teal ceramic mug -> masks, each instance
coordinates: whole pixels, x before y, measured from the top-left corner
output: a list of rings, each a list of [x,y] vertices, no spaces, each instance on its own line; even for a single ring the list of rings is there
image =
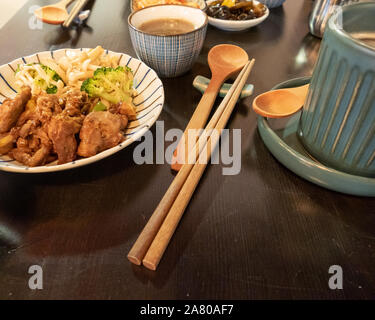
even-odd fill
[[[375,177],[375,17],[375,2],[355,4],[343,7],[341,12],[335,13],[328,22],[324,35],[318,59],[312,77],[308,96],[302,112],[298,133],[301,141],[309,153],[320,162],[339,170],[353,174],[371,177]]]

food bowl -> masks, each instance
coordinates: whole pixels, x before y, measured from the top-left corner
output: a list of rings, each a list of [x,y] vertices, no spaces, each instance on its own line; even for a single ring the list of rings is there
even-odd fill
[[[260,17],[255,19],[247,20],[226,20],[215,18],[208,16],[208,20],[209,24],[219,29],[227,31],[242,31],[253,27],[260,24],[261,23],[269,16],[269,11],[267,5],[266,7],[266,11],[263,16]],[[211,0],[206,2],[208,6],[216,0]],[[253,0],[254,4],[258,4],[261,2]]]
[[[207,16],[201,9],[180,5],[157,5],[148,7],[135,11],[129,16],[128,21],[129,28],[132,44],[139,59],[156,71],[159,76],[168,78],[180,76],[190,70],[198,57],[203,45],[208,23]],[[192,31],[175,35],[157,35],[144,32],[139,29],[144,23],[153,20],[167,18],[182,19],[191,22],[194,26],[194,30]]]
[[[34,167],[29,167],[11,158],[7,155],[0,155],[0,171],[16,172],[21,173],[43,173],[61,171],[76,168],[90,164],[110,156],[120,151],[139,139],[148,131],[158,118],[163,108],[164,100],[164,91],[163,84],[154,71],[140,61],[124,53],[118,53],[106,50],[106,54],[111,57],[114,57],[120,66],[126,66],[134,71],[134,88],[137,92],[137,96],[133,99],[136,110],[136,119],[130,121],[123,133],[126,140],[111,148],[103,151],[93,156],[85,158],[80,158],[71,162],[60,164],[55,161],[48,164]],[[37,63],[50,63],[51,59],[56,64],[61,58],[65,57],[71,52],[75,52],[88,51],[88,48],[74,49],[66,48],[53,51],[45,51],[22,57],[0,66],[0,109],[6,97],[13,100],[17,93],[15,73],[19,65]]]

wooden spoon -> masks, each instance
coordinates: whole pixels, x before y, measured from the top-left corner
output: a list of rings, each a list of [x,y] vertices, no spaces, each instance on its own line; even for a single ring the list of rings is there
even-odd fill
[[[50,5],[42,7],[36,10],[35,11],[34,13],[37,18],[42,21],[49,24],[56,24],[54,25],[62,24],[67,18],[68,17],[67,6],[75,0],[62,0],[54,5]]]
[[[289,116],[295,113],[301,109],[306,99],[309,88],[309,84],[298,87],[292,88],[272,90],[259,95],[254,99],[253,104],[253,110],[258,114],[264,117],[273,118],[280,118]]]
[[[211,80],[185,130],[184,134],[179,143],[174,153],[171,166],[172,170],[178,171],[187,160],[189,153],[187,149],[188,143],[184,143],[188,141],[188,130],[193,129],[200,129],[204,128],[213,106],[218,93],[223,83],[231,76],[240,70],[247,62],[249,58],[246,52],[241,48],[237,46],[228,44],[223,44],[212,47],[208,54],[208,62],[212,75]],[[185,148],[185,152],[181,151],[181,148]]]

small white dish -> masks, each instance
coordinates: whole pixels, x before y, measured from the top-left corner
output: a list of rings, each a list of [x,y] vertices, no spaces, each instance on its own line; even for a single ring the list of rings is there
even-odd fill
[[[70,169],[86,165],[100,160],[120,151],[144,135],[155,122],[159,116],[162,110],[164,102],[164,91],[162,83],[155,71],[142,62],[126,54],[113,52],[107,50],[106,53],[118,57],[119,65],[130,67],[133,71],[134,75],[134,87],[138,93],[133,100],[136,107],[137,116],[137,120],[130,121],[124,132],[125,140],[115,147],[105,150],[92,157],[78,159],[68,163],[57,165],[57,160],[44,166],[28,167],[12,159],[5,155],[0,155],[0,170],[9,172],[30,173],[39,173],[59,171]],[[0,66],[0,108],[3,101],[6,97],[13,98],[16,94],[14,72],[19,64],[38,62],[43,63],[44,60],[51,59],[59,60],[62,56],[66,55],[67,50],[71,51],[88,50],[90,49],[59,49],[61,50],[39,52],[35,54],[17,59],[7,64]]]
[[[247,20],[235,21],[237,20],[227,20],[219,19],[208,16],[208,23],[213,26],[219,29],[227,31],[242,31],[250,28],[260,24],[261,23],[269,16],[269,10],[267,6],[266,5],[266,10],[265,14],[261,17],[255,19]],[[208,7],[211,3],[215,1],[216,0],[211,0],[206,2]],[[258,1],[253,0],[255,4],[261,3]]]

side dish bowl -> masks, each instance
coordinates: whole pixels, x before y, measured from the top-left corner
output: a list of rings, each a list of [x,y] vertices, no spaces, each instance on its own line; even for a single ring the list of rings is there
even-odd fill
[[[263,16],[254,19],[248,20],[227,20],[219,19],[208,16],[208,23],[213,26],[219,29],[227,31],[241,31],[246,30],[260,24],[261,23],[269,16],[269,10],[267,6],[264,7],[266,7],[266,11]],[[215,0],[209,0],[211,1],[207,1],[207,2],[208,7],[211,3],[215,2]],[[253,0],[254,4],[258,4],[261,2]]]
[[[71,162],[59,165],[55,162],[42,166],[32,167],[28,167],[12,159],[5,155],[0,157],[0,170],[4,171],[24,173],[37,173],[59,171],[75,168],[92,163],[107,157],[123,149],[144,135],[155,122],[159,116],[162,110],[164,102],[164,91],[162,83],[155,71],[150,68],[142,62],[126,54],[113,52],[107,50],[106,54],[115,56],[120,66],[127,66],[131,68],[134,74],[134,87],[137,93],[133,101],[136,108],[136,120],[130,121],[124,132],[125,140],[116,146],[101,152],[91,157],[79,159]],[[7,98],[14,98],[17,93],[15,86],[15,71],[19,64],[36,63],[45,61],[50,59],[57,60],[66,55],[67,50],[72,51],[85,51],[90,49],[59,49],[61,50],[39,52],[29,56],[19,58],[7,64],[0,66],[0,108],[3,101]]]

